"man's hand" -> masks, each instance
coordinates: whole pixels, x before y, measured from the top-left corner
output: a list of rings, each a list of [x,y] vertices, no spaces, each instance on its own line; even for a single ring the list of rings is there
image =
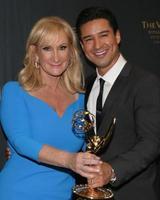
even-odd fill
[[[95,178],[89,179],[88,178],[88,183],[90,187],[94,188],[99,187],[101,187],[109,183],[111,179],[113,176],[113,171],[111,165],[109,163],[103,162],[101,165],[100,170],[98,175],[96,177],[96,173],[94,177]]]

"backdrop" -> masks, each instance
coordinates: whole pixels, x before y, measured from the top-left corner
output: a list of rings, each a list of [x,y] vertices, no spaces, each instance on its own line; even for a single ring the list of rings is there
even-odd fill
[[[57,15],[64,18],[69,21],[72,26],[74,26],[76,17],[80,10],[89,6],[100,6],[107,7],[114,12],[118,20],[122,37],[121,49],[125,58],[134,64],[138,65],[160,75],[160,11],[159,13],[160,4],[160,0],[137,0],[131,1],[125,0],[121,1],[113,0],[0,0],[0,73],[0,87],[2,87],[4,83],[10,80],[16,80],[18,72],[22,66],[22,63],[25,51],[25,42],[30,31],[34,23],[40,18],[44,16]],[[3,134],[1,132],[0,137],[0,167],[1,169],[5,162],[4,151],[6,144]],[[87,77],[94,69],[89,65],[87,63],[82,56],[85,68],[85,73]]]

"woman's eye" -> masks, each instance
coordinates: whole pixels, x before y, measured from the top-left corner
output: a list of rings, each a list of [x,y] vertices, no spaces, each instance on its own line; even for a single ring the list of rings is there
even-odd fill
[[[43,47],[42,49],[46,51],[50,51],[52,49],[49,47]]]
[[[61,46],[60,45],[60,50],[64,50],[68,47],[65,45]]]

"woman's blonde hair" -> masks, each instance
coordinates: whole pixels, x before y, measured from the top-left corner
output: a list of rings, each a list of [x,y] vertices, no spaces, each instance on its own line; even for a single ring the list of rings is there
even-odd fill
[[[68,39],[71,52],[70,53],[70,61],[68,66],[64,73],[61,76],[60,80],[63,85],[68,91],[72,93],[77,92],[83,92],[84,80],[83,70],[79,54],[76,35],[73,30],[71,26],[63,19],[55,16],[51,16],[49,17],[45,17],[39,20],[34,26],[29,35],[26,45],[26,54],[24,60],[24,67],[20,72],[18,76],[19,81],[23,88],[30,92],[31,90],[40,88],[42,86],[42,82],[39,68],[36,67],[37,63],[36,58],[36,54],[32,47],[35,46],[39,46],[43,44],[51,35],[60,33],[61,32],[65,33]]]

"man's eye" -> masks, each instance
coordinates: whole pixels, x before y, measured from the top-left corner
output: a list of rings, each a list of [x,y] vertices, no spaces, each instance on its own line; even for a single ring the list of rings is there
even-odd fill
[[[83,40],[85,43],[92,41],[92,38],[87,38]]]
[[[93,39],[89,38],[84,41],[91,41]]]
[[[101,37],[107,37],[109,35],[106,33],[104,34],[102,34]]]

